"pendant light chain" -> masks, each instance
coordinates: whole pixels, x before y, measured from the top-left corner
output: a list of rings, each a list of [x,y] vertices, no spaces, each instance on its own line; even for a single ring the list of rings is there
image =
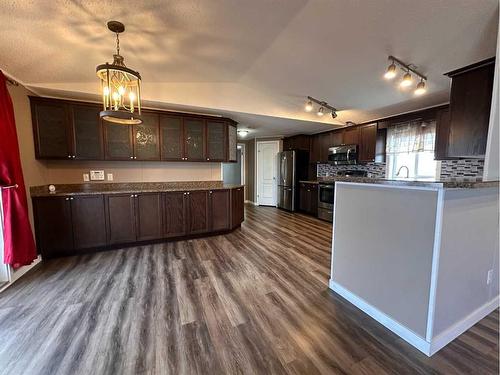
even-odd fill
[[[120,55],[120,46],[119,37],[119,33],[116,33],[116,41],[117,55]]]

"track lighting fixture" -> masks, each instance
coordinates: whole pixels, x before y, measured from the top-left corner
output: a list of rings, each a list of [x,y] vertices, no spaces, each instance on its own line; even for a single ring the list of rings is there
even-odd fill
[[[415,92],[414,90],[415,95],[423,95],[426,91],[426,85],[427,77],[422,74],[416,70],[416,67],[412,64],[407,64],[393,56],[389,56],[390,65],[388,67],[384,76],[387,79],[393,79],[397,74],[397,68],[398,66],[405,72],[399,84],[401,88],[406,88],[410,87],[413,83],[413,79],[412,74],[421,79],[420,80],[416,87]]]
[[[322,116],[329,111],[331,112],[331,116],[334,120],[337,116],[337,109],[327,103],[327,102],[316,99],[312,97],[308,96],[307,99],[308,100],[305,106],[305,111],[310,113],[313,109],[313,103],[315,103],[319,105],[319,107],[316,113],[319,117],[323,117]]]
[[[419,96],[420,95],[424,94],[426,91],[425,82],[426,81],[422,80],[417,84],[416,91],[415,89],[414,94]]]

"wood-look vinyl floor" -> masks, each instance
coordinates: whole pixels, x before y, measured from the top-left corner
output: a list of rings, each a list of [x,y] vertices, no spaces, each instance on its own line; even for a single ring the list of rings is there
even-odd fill
[[[499,372],[499,313],[494,312],[431,358],[425,356],[350,304],[327,289],[330,261],[331,225],[308,216],[287,213],[273,208],[246,206],[246,219],[241,228],[229,234],[202,239],[116,250],[48,261],[0,294],[0,374],[361,374],[493,374]]]

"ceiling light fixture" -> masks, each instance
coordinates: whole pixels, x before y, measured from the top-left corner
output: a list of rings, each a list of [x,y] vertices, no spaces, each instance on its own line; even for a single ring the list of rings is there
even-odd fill
[[[412,64],[407,64],[393,56],[389,56],[388,59],[390,63],[384,75],[385,79],[393,79],[397,74],[397,68],[398,66],[405,72],[399,84],[401,88],[407,88],[413,84],[413,79],[412,74],[421,79],[414,92],[417,95],[423,95],[426,91],[426,85],[427,77],[423,75],[423,74],[416,70],[416,66]]]
[[[425,82],[426,81],[422,80],[417,84],[416,91],[415,89],[414,94],[418,96],[424,94],[426,91]]]
[[[249,132],[247,131],[249,130],[238,130],[237,132],[239,133],[237,134],[243,138],[247,136]]]
[[[109,21],[107,24],[109,30],[116,34],[116,54],[113,55],[113,64],[106,63],[97,66],[96,72],[101,82],[103,109],[100,113],[100,117],[105,120],[115,123],[129,125],[136,125],[142,123],[141,114],[141,89],[140,91],[141,77],[139,73],[127,67],[124,63],[124,58],[120,54],[119,34],[125,31],[125,27],[121,22],[115,21]]]
[[[319,105],[318,112],[317,110],[316,114],[321,117],[326,113],[325,110],[330,111],[331,111],[331,116],[334,120],[337,116],[337,109],[327,103],[327,102],[316,99],[310,96],[307,97],[308,101],[305,106],[305,110],[310,113],[313,109],[313,103],[315,103]]]

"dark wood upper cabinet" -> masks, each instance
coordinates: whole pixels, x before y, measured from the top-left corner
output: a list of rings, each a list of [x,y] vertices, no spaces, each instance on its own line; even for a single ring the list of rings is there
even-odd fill
[[[73,142],[72,153],[76,159],[85,160],[102,160],[104,156],[103,145],[103,137],[99,113],[101,108],[95,105],[80,104],[70,105],[71,110]]]
[[[102,195],[90,195],[88,196],[75,196],[70,198],[71,207],[72,227],[74,239],[74,245],[75,249],[83,249],[99,247],[104,247],[107,243],[107,238],[105,216],[105,210],[104,199]]]
[[[184,159],[184,138],[182,118],[178,117],[164,115],[160,115],[160,133],[161,155],[161,160],[172,161],[179,161]]]
[[[187,198],[186,192],[168,192],[164,194],[164,233],[165,237],[178,237],[186,234],[186,202]]]
[[[213,121],[207,120],[206,125],[207,137],[206,135],[207,143],[207,161],[226,161],[227,145],[227,139],[226,141],[227,133],[227,126],[225,122],[221,121]]]
[[[436,160],[440,160],[451,159],[448,155],[448,140],[450,132],[450,113],[449,108],[445,108],[440,110],[437,114],[436,123],[436,129],[435,144],[434,155]]]
[[[321,133],[319,134],[320,140],[319,139],[320,147],[319,156],[320,162],[324,162],[328,161],[328,149],[333,146],[333,137],[332,139],[333,133],[331,132],[324,132],[326,133]]]
[[[68,106],[65,102],[55,101],[30,97],[31,102],[31,106],[35,148],[35,154],[38,159],[65,159],[72,158],[71,140],[72,136],[69,120],[69,110]]]
[[[211,231],[219,231],[228,230],[230,227],[230,190],[209,190],[209,222]]]
[[[450,100],[450,116],[447,147],[444,151],[447,158],[465,157],[484,157],[486,150],[493,85],[495,60],[494,58],[445,74],[452,78]],[[440,136],[445,137],[444,130],[440,128],[439,132]],[[437,154],[442,157],[443,150],[439,150]]]
[[[283,150],[299,150],[310,151],[311,147],[311,137],[307,135],[297,135],[295,136],[287,137],[283,139]]]
[[[137,240],[141,241],[144,240],[153,240],[162,238],[163,232],[163,228],[162,221],[163,223],[162,193],[142,193],[140,194],[134,194],[135,204]]]
[[[376,146],[377,138],[377,123],[371,124],[363,125],[359,127],[359,154],[358,159],[362,162],[370,162],[375,161]]]
[[[331,146],[338,146],[343,144],[344,142],[344,130],[342,129],[340,130],[336,130],[332,132],[331,137]]]
[[[71,212],[70,197],[46,197],[42,198],[38,198],[33,201],[34,205],[34,214],[36,221],[37,246],[42,256],[48,258],[70,254],[73,250],[73,236]]]
[[[320,156],[320,134],[316,134],[311,137],[311,143],[309,159],[310,163],[317,163],[321,161]]]
[[[187,193],[187,213],[188,211],[187,220],[187,225],[186,229],[188,234],[196,234],[208,232],[209,228],[208,205],[208,191],[192,191]]]
[[[344,131],[343,136],[343,144],[348,145],[354,144],[359,145],[360,141],[360,131],[359,126],[353,126],[348,128],[347,127]]]
[[[236,162],[237,160],[237,129],[235,125],[228,124],[228,129],[228,158],[227,158],[229,162]]]
[[[111,194],[106,196],[107,214],[107,224],[109,244],[116,244],[132,242],[136,241],[135,201],[134,194]]]
[[[127,160],[211,162],[237,161],[237,130],[233,120],[226,118],[215,118],[210,116],[170,112],[147,109],[142,112],[143,123],[139,125],[124,125],[101,120],[99,114],[101,106],[97,104],[30,96],[36,159]]]
[[[133,133],[134,153],[134,160],[160,160],[160,151],[159,116],[157,113],[143,112],[141,116],[143,121],[142,124],[132,126]]]
[[[193,118],[184,118],[184,144],[185,156],[186,160],[191,161],[205,161],[206,157],[205,142],[205,120]]]
[[[387,128],[381,128],[383,129],[377,127],[377,136],[375,148],[375,162],[379,163],[386,162],[386,152],[387,132]]]
[[[104,139],[105,147],[105,160],[133,160],[134,156],[134,153],[132,137],[132,130],[131,125],[126,125],[109,122],[103,120]]]

